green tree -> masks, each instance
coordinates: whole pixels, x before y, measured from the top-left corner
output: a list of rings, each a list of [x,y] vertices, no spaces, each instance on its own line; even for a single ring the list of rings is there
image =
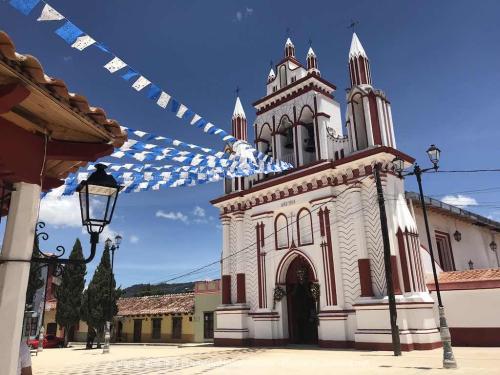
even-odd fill
[[[42,263],[31,263],[28,283],[26,295],[26,305],[30,305],[31,309],[34,302],[34,297],[38,289],[42,288],[46,282],[42,277],[42,267],[43,269]],[[35,243],[33,250],[33,256],[38,256],[36,251],[37,243]]]
[[[65,339],[65,346],[67,346],[68,340],[68,335],[71,328],[79,322],[80,318],[80,310],[82,298],[82,294],[85,284],[86,264],[66,264],[62,273],[60,286],[56,290],[57,305],[56,316],[56,321],[60,326],[64,327]],[[83,253],[81,244],[79,239],[76,240],[69,258],[75,260],[83,260]]]
[[[100,262],[87,289],[84,294],[82,308],[82,319],[91,327],[97,331],[98,347],[100,347],[100,342],[103,336],[105,323],[113,318],[118,313],[117,300],[121,294],[121,290],[116,288],[116,283],[114,277],[111,272],[110,257],[110,250],[105,244],[105,247]],[[111,294],[110,291],[110,284],[111,286]]]

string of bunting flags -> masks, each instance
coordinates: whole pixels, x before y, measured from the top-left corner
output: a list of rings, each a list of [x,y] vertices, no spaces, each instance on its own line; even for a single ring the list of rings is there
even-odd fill
[[[267,173],[284,171],[293,167],[291,164],[274,160],[270,157],[258,151],[246,142],[237,139],[201,116],[143,75],[115,54],[105,45],[97,41],[74,24],[44,0],[10,0],[9,4],[25,16],[29,15],[40,5],[40,11],[37,22],[56,22],[59,26],[54,32],[73,48],[79,51],[83,51],[90,47],[95,47],[108,56],[107,62],[102,66],[110,73],[132,83],[131,87],[138,92],[142,92],[160,108],[174,114],[177,118],[186,120],[191,125],[202,130],[206,134],[215,135],[219,137],[232,148],[233,153],[219,152],[192,144],[130,128],[122,128],[128,132],[129,140],[112,154],[112,158],[120,159],[130,157],[142,163],[165,160],[170,160],[185,165],[180,167],[167,165],[156,167],[149,164],[127,168],[135,164],[111,165],[115,178],[125,185],[124,192],[158,189],[162,187],[192,186],[208,182],[217,181],[227,177],[246,176],[257,173]],[[65,179],[64,194],[73,194],[79,181],[84,178],[87,172],[78,172]],[[162,147],[156,144],[147,142],[161,142],[173,147]],[[189,148],[200,153],[179,150],[175,147]],[[129,139],[135,137],[141,140]]]

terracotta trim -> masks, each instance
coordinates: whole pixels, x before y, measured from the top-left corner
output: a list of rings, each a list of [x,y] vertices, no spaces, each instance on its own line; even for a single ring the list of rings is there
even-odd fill
[[[280,96],[282,94],[287,90],[289,90],[297,86],[311,78],[315,79],[321,83],[329,87],[332,91],[336,91],[336,86],[327,81],[319,76],[308,73],[306,76],[293,82],[278,90],[252,103],[252,106],[256,107],[266,101],[274,97]],[[278,75],[279,73],[277,68]],[[280,65],[282,64],[277,64]]]
[[[236,274],[237,280],[237,299],[236,303],[246,303],[246,295],[245,278],[245,274],[243,273],[238,273]]]
[[[413,305],[429,305],[430,308],[435,303],[433,302],[396,302],[396,305],[402,306]],[[362,303],[351,305],[354,307],[374,306],[388,306],[388,303],[382,302],[380,303],[366,303],[360,304]],[[427,307],[426,307],[424,308],[429,308]]]
[[[368,342],[355,342],[355,349],[360,350],[365,350],[388,351],[392,351],[393,347],[392,343]],[[430,350],[442,347],[442,341],[430,343],[413,343],[409,344],[405,343],[401,343],[401,351],[424,350]]]
[[[275,247],[276,250],[281,250],[286,249],[289,247],[290,243],[288,225],[288,220],[287,216],[283,213],[279,213],[276,217],[274,221]],[[278,219],[282,216],[285,218],[286,222],[286,227],[287,228],[282,228],[279,230],[284,230],[286,229],[287,237],[287,245],[283,247],[279,247],[278,244],[278,230],[277,225]]]
[[[395,294],[401,294],[401,290],[400,286],[398,265],[397,261],[397,257],[395,255],[391,255],[391,260],[390,258],[392,273],[393,285]]]
[[[317,148],[316,146],[316,160],[320,160],[321,158],[321,148],[319,134],[319,128],[318,119],[315,115],[314,118],[314,122],[315,130],[314,128],[315,134]],[[317,108],[317,100],[316,96],[314,96],[313,100],[314,108],[314,112],[312,113],[317,113],[318,109]]]
[[[374,142],[374,144],[377,144],[382,145],[382,139],[379,118],[377,109],[377,105],[374,93],[373,92],[373,91],[368,95],[369,109],[371,120],[372,130]]]
[[[296,224],[297,229],[298,245],[301,246],[306,246],[314,244],[314,233],[313,228],[312,215],[309,209],[305,207],[303,207],[298,211],[297,215]],[[300,233],[300,215],[302,211],[307,211],[309,215],[310,224],[311,228],[311,237],[312,241],[308,243],[303,243],[301,242]]]
[[[452,340],[452,345],[457,346],[493,347],[497,347],[500,346],[500,327],[449,327]]]
[[[274,213],[274,211],[264,211],[266,212],[257,213],[250,216],[252,218],[256,218],[260,216],[269,215],[275,214]]]
[[[410,292],[411,290],[408,271],[408,265],[406,255],[406,250],[405,243],[401,229],[402,228],[398,228],[398,231],[396,235],[397,236],[399,255],[401,266],[403,279],[404,289],[405,292]]]
[[[316,117],[326,117],[328,120],[331,116],[326,113],[322,112],[318,112],[315,116]]]
[[[473,280],[471,281],[439,282],[440,290],[443,291],[464,290],[485,289],[496,289],[500,288],[500,280]],[[429,291],[436,291],[435,285],[433,282],[427,284]]]
[[[345,349],[354,348],[355,342],[353,341],[332,340],[331,340],[318,340],[318,346],[324,348],[341,349]]]
[[[360,282],[361,290],[361,297],[370,297],[374,296],[371,278],[371,272],[370,259],[366,258],[361,258],[363,259],[358,259],[358,266]]]
[[[331,233],[330,216],[330,212],[326,206],[324,209],[324,221],[327,243],[328,253],[328,263],[330,291],[330,300],[332,305],[337,305],[337,301],[336,284],[334,267],[333,256],[333,247]]]
[[[229,275],[222,275],[221,284],[222,282],[222,304],[231,304],[231,276]]]
[[[326,199],[333,199],[337,197],[337,196],[333,194],[331,194],[318,198],[314,199],[309,201],[309,204],[313,205],[315,202],[320,201]]]
[[[385,146],[382,146],[364,150],[335,161],[331,160],[330,161],[320,160],[313,164],[305,166],[302,168],[297,168],[291,171],[253,185],[255,186],[242,192],[237,192],[219,197],[210,201],[211,204],[215,204],[239,197],[243,197],[246,195],[293,180],[306,176],[330,169],[334,169],[342,165],[371,156],[382,153],[387,153],[399,157],[408,162],[413,163],[415,159],[395,149]]]
[[[280,281],[280,276],[283,272],[283,266],[286,261],[291,257],[296,258],[294,257],[301,256],[304,258],[311,268],[313,272],[314,279],[310,281],[318,282],[318,274],[311,259],[303,252],[298,249],[294,249],[287,252],[282,258],[277,266],[275,280],[275,284],[284,285]],[[283,276],[286,278],[286,271]]]

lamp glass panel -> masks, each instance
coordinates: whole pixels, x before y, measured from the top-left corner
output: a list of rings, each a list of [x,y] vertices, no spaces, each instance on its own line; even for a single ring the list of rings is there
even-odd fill
[[[85,184],[82,189],[79,192],[80,206],[81,210],[82,224],[85,225],[89,218],[89,208],[87,204],[87,187]]]

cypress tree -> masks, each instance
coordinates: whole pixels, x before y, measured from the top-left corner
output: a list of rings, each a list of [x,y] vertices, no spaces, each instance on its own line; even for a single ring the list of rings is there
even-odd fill
[[[82,294],[85,284],[86,264],[66,264],[61,277],[61,283],[56,292],[57,304],[56,317],[56,321],[60,326],[64,327],[65,341],[65,346],[67,346],[69,332],[71,328],[79,322],[80,318],[80,310],[82,298]],[[83,260],[83,256],[82,247],[79,239],[76,240],[71,253],[68,259]]]
[[[31,306],[28,308],[33,308],[34,297],[38,289],[42,288],[45,284],[45,280],[42,277],[42,273],[41,271],[43,267],[41,263],[32,262],[30,266],[30,270],[28,283],[26,295],[26,305]],[[38,255],[35,249],[37,246],[37,239],[35,239],[35,244],[33,250],[33,256],[38,257]]]
[[[100,262],[87,289],[84,294],[82,309],[82,316],[89,326],[93,328],[97,331],[98,347],[100,347],[99,339],[102,339],[105,323],[111,320],[116,315],[118,310],[116,302],[122,292],[116,289],[116,283],[114,278],[111,273],[110,254],[110,249],[105,244],[105,247]],[[111,297],[110,294],[110,282],[111,284]]]

